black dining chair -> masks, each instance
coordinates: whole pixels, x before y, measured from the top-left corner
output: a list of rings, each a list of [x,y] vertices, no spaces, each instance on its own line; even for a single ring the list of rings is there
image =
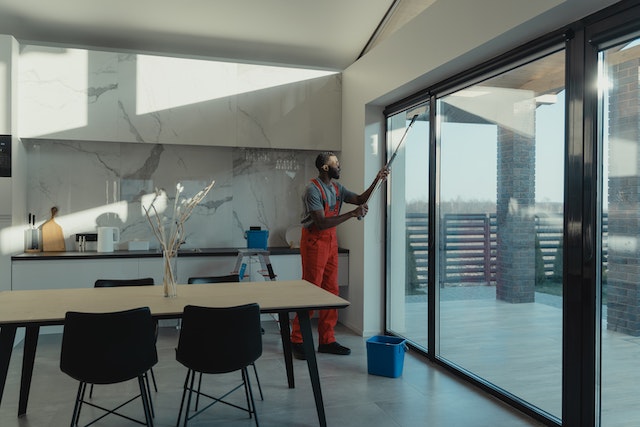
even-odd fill
[[[94,282],[94,287],[98,288],[107,287],[132,286],[151,286],[155,285],[154,279],[151,277],[145,277],[147,278],[129,279],[99,279]],[[153,369],[151,369],[150,372],[155,392],[159,391],[158,390],[157,385]],[[93,385],[91,385],[90,389],[89,398],[93,397]],[[157,320],[156,323],[156,339],[157,341],[158,329]],[[148,378],[146,378],[146,379],[148,383]],[[152,408],[153,411],[153,405]]]
[[[105,412],[86,426],[111,414],[148,426],[153,426],[150,391],[144,377],[146,372],[158,362],[155,337],[155,322],[148,307],[143,307],[125,311],[105,313],[93,313],[67,312],[65,316],[60,362],[60,370],[79,382],[71,423],[72,427],[78,425],[83,405],[87,405]],[[113,409],[106,408],[85,400],[86,385],[99,384],[103,385],[121,383],[135,378],[138,380],[139,393]],[[145,422],[137,420],[118,411],[124,406],[140,397],[142,401]]]
[[[129,279],[99,279],[94,282],[94,287],[107,287],[130,286],[142,286],[155,285],[154,279],[151,277],[145,277],[147,278]]]
[[[239,274],[228,274],[230,275],[214,276],[192,277],[188,278],[188,284],[196,284],[215,283],[236,282],[240,282]]]
[[[239,274],[228,274],[230,275],[214,276],[210,276],[192,277],[188,278],[188,284],[198,284],[217,283],[240,282]],[[257,369],[254,363],[252,363],[254,373],[258,387],[261,400],[264,400],[263,392],[261,386],[260,380],[258,374]],[[200,384],[202,377],[200,374],[199,383]],[[264,335],[264,329],[261,328],[261,331]],[[196,401],[196,409],[198,405]]]
[[[253,303],[234,307],[214,308],[189,305],[184,308],[178,346],[176,352],[176,360],[188,368],[177,423],[180,424],[183,407],[185,412],[183,425],[186,427],[189,420],[199,415],[216,403],[222,403],[248,412],[250,417],[254,417],[256,426],[259,426],[257,414],[247,367],[256,361],[262,355],[262,338],[260,322],[260,309],[258,304]],[[220,374],[241,371],[242,382],[220,397],[214,397],[201,391],[200,384],[194,388],[195,374]],[[232,392],[244,387],[247,404],[246,408],[225,400]],[[202,396],[212,400],[207,406],[200,410],[191,410],[192,397],[195,392],[197,397]]]

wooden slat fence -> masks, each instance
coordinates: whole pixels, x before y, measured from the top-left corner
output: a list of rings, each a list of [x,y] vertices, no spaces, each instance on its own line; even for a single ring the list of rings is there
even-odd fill
[[[428,214],[416,213],[417,214],[408,213],[406,216],[406,226],[408,243],[412,250],[415,258],[416,271],[417,275],[417,287],[426,287],[428,280],[428,218]]]
[[[479,282],[486,283],[495,282],[496,266],[495,260],[496,254],[496,221],[495,214],[445,214],[441,223],[441,254],[445,255],[440,257],[440,277],[442,283],[460,283]]]
[[[445,214],[440,225],[441,239],[440,275],[442,283],[496,283],[496,251],[497,247],[496,236],[497,227],[495,214]],[[561,214],[536,216],[536,230],[542,256],[545,277],[549,279],[561,273],[555,259],[562,241],[563,218]],[[406,224],[409,244],[414,254],[419,287],[427,286],[428,262],[428,214],[416,213],[406,214]],[[608,216],[603,214],[603,256],[605,268],[607,258]]]

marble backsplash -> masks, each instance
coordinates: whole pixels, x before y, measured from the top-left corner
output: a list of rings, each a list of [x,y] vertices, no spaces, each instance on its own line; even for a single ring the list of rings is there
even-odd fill
[[[95,232],[97,226],[115,226],[121,230],[120,248],[125,250],[128,241],[138,240],[149,241],[150,248],[159,248],[142,209],[141,199],[158,188],[165,189],[170,197],[174,198],[176,184],[180,182],[185,188],[183,195],[189,197],[204,187],[212,180],[216,181],[214,187],[195,210],[185,225],[187,235],[182,248],[229,247],[246,247],[244,232],[251,226],[259,226],[269,231],[269,246],[288,246],[285,237],[286,229],[299,224],[302,208],[301,196],[308,181],[317,174],[314,164],[316,152],[305,150],[285,150],[83,141],[22,140],[27,154],[27,211],[35,214],[38,226],[50,217],[51,207],[57,206],[59,210],[56,221],[63,229],[67,250],[75,250],[75,234]]]

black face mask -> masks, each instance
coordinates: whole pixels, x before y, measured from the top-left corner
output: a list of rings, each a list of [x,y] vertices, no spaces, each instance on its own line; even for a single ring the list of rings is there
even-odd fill
[[[330,165],[328,172],[328,176],[333,179],[339,179],[340,177],[340,168],[336,167],[331,167]]]

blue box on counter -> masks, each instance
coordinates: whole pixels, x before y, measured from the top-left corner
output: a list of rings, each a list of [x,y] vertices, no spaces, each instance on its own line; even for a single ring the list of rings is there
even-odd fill
[[[249,230],[245,232],[245,236],[247,240],[247,248],[256,249],[261,249],[266,250],[268,242],[268,234],[269,234],[268,230]]]
[[[401,376],[403,369],[404,356],[406,349],[405,339],[396,337],[386,336],[374,336],[366,340],[368,373],[373,375],[384,376],[394,378]]]

